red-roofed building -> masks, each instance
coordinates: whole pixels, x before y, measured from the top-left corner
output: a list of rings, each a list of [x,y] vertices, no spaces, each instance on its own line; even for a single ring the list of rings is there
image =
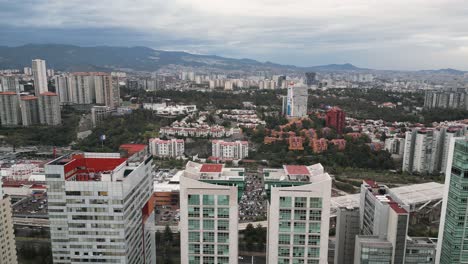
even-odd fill
[[[286,174],[291,175],[310,175],[310,173],[306,166],[300,165],[284,165],[284,167]]]
[[[314,153],[321,153],[327,150],[328,148],[328,142],[325,138],[322,138],[318,139],[314,139],[310,141],[310,145]]]
[[[137,153],[144,152],[143,155],[147,154],[147,150],[146,152],[148,146],[143,144],[124,144],[120,145],[119,149],[127,153],[126,157],[128,157],[132,156]]]
[[[223,168],[223,165],[221,164],[204,164],[201,166],[200,173],[221,173]]]
[[[344,139],[332,139],[330,142],[331,144],[336,146],[339,151],[344,151],[346,147],[346,140]]]
[[[289,143],[289,150],[304,150],[303,144],[303,140],[304,141],[302,137],[289,137],[288,141]]]

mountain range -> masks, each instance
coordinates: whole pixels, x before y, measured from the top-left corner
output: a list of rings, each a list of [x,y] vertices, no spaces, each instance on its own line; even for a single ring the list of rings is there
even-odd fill
[[[0,69],[20,69],[31,65],[31,60],[39,58],[46,60],[48,68],[65,71],[107,71],[120,70],[153,71],[170,66],[202,67],[226,70],[244,70],[248,71],[275,70],[280,72],[295,71],[303,72],[307,71],[328,72],[346,71],[359,72],[375,70],[360,68],[349,63],[343,64],[334,64],[306,67],[301,67],[290,65],[285,65],[269,62],[261,62],[250,59],[239,59],[229,58],[213,55],[200,55],[177,51],[169,51],[157,50],[146,47],[118,47],[104,46],[86,47],[58,44],[30,44],[16,47],[0,46]],[[466,72],[453,69],[442,69],[438,70],[425,70],[417,72],[424,74],[440,74],[461,75]]]

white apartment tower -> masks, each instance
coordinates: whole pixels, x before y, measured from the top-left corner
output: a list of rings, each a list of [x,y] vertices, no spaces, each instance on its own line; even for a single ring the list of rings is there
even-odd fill
[[[310,166],[285,165],[282,169],[263,169],[266,189],[269,194],[270,200],[268,211],[268,239],[267,263],[311,263],[324,264],[328,263],[328,254],[329,224],[331,189],[331,178],[324,170],[321,164],[317,164]]]
[[[39,113],[40,123],[46,125],[61,125],[61,120],[60,103],[58,95],[51,92],[47,92],[40,94],[39,99]]]
[[[149,141],[149,146],[151,154],[156,157],[165,158],[180,158],[184,156],[184,140],[182,139],[176,139],[164,140],[157,138],[151,138]]]
[[[21,114],[20,110],[18,94],[15,92],[8,91],[10,92],[0,92],[0,122],[2,126],[8,127],[17,126],[21,124]]]
[[[180,178],[180,218],[181,264],[190,264],[214,263],[223,264],[238,264],[238,201],[244,187],[244,169],[238,168],[227,169],[221,164],[200,164],[193,162],[188,162],[184,173]]]
[[[20,92],[20,86],[18,77],[13,75],[8,75],[4,76],[0,76],[0,92],[5,92],[10,91],[18,93]]]
[[[58,75],[54,77],[55,89],[57,94],[58,94],[60,101],[61,104],[68,104],[72,102],[72,96],[71,87],[72,89],[71,82],[70,84],[71,78],[67,75]]]
[[[308,87],[301,85],[295,86],[297,85],[289,84],[288,89],[287,96],[283,96],[283,113],[286,117],[290,118],[301,117],[307,116],[308,90]]]
[[[121,158],[119,153],[79,153],[61,157],[48,163],[45,168],[48,191],[50,228],[53,259],[53,263],[123,263],[128,264],[133,263],[156,264],[155,238],[149,228],[154,225],[154,201],[152,194],[152,157],[147,155],[134,155],[128,158]]]
[[[212,156],[219,159],[224,160],[228,160],[233,159],[235,160],[242,159],[248,156],[249,146],[247,141],[243,141],[227,142],[223,140],[212,140]]]
[[[10,197],[3,194],[2,187],[2,183],[0,180],[0,263],[10,264],[14,264],[18,263],[17,258],[16,248],[12,216],[12,209],[11,204]]]
[[[38,96],[42,93],[47,92],[48,92],[47,73],[46,64],[45,60],[35,59],[36,60],[32,60],[32,68],[34,80],[35,95]]]

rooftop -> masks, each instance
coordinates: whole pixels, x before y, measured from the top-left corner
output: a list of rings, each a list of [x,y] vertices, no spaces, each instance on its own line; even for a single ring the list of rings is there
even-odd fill
[[[218,173],[222,172],[223,166],[222,164],[203,164],[200,170],[200,172],[205,173]]]
[[[148,146],[144,144],[123,144],[121,145],[120,145],[119,149],[127,151],[129,156],[131,156],[134,154],[139,152],[143,150]]]
[[[198,180],[228,181],[244,181],[245,168],[225,168],[223,164],[202,164],[194,162],[189,161],[186,165],[183,175],[186,177]]]
[[[263,169],[263,173],[266,181],[272,181],[276,182],[280,181],[289,182],[295,182],[300,183],[298,182],[306,183],[313,182],[317,180],[321,180],[322,178],[321,176],[325,174],[323,166],[320,163],[309,166],[299,165],[283,165],[283,169],[277,169],[267,168]]]
[[[64,167],[65,181],[117,181],[123,177],[116,177],[118,176],[125,176],[125,172],[122,170],[126,164],[127,158],[121,158],[117,155],[108,156],[100,155],[93,156],[92,154],[84,153],[82,154],[74,154],[57,159],[47,164],[48,165],[60,165]]]
[[[52,92],[45,92],[40,94],[42,96],[57,96],[57,94]]]

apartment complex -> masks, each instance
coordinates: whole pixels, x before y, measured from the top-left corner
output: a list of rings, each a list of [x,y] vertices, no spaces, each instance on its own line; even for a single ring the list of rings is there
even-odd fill
[[[338,134],[342,134],[345,127],[345,118],[346,114],[345,113],[341,108],[337,107],[332,107],[334,108],[329,109],[326,114],[326,126],[329,127],[335,128]]]
[[[93,106],[91,109],[91,119],[93,127],[95,127],[102,123],[106,118],[112,115],[115,111],[115,110],[107,106]]]
[[[152,157],[143,151],[128,157],[121,157],[119,153],[77,153],[61,157],[46,164],[45,169],[48,188],[49,213],[53,263],[147,263],[152,264],[156,263],[155,237],[150,228],[154,223],[154,200],[152,194]]]
[[[188,162],[185,170],[180,179],[180,218],[181,264],[205,263],[234,264],[238,262],[238,201],[244,189],[244,168],[225,168],[223,164],[201,164],[193,162]]]
[[[93,104],[104,105],[113,108],[117,107],[119,104],[119,99],[120,95],[119,90],[118,83],[109,73],[95,72],[75,72],[70,74],[57,76],[54,79],[57,93],[59,94],[61,104]]]
[[[289,84],[288,89],[287,96],[283,96],[282,111],[283,115],[289,118],[294,118],[307,116],[308,86]]]
[[[10,197],[3,194],[2,186],[2,182],[0,180],[0,263],[10,264],[14,264],[18,263],[17,258],[16,248],[12,216],[12,210]]]
[[[212,157],[217,159],[226,160],[235,160],[242,159],[248,156],[249,146],[248,141],[241,141],[229,142],[222,140],[212,140]]]
[[[185,144],[183,139],[177,139],[163,140],[159,138],[151,138],[149,141],[150,152],[153,156],[161,158],[180,158],[184,156],[185,148]]]
[[[269,200],[268,214],[267,263],[327,263],[328,248],[329,214],[331,191],[331,179],[320,164],[309,166],[284,165],[282,169],[264,169],[263,174]]]
[[[36,60],[32,60],[32,71],[34,79],[34,81],[35,95],[38,96],[42,93],[48,92],[48,86],[47,73],[46,64],[45,60],[35,59]]]
[[[442,90],[436,90],[426,91],[425,95],[424,108],[442,108],[463,109],[468,110],[468,89],[464,88],[452,88],[454,89]]]
[[[0,76],[0,92],[5,92],[10,91],[18,93],[21,91],[21,87],[20,86],[18,77],[13,75],[6,75],[4,76]]]
[[[48,92],[40,94],[38,104],[40,123],[46,125],[61,125],[61,117],[59,97],[56,93]]]
[[[417,128],[406,132],[403,156],[403,161],[402,170],[408,172],[425,174],[426,173],[430,174],[444,172],[447,166],[448,151],[449,143],[452,138],[464,135],[467,131],[467,126],[462,127],[459,126],[455,127],[423,128]]]
[[[19,101],[18,94],[15,92],[0,92],[0,119],[1,125],[6,127],[17,126],[21,124],[21,117]]]
[[[467,199],[468,201],[468,137],[452,138],[450,145],[449,154],[447,164],[448,164],[445,175],[445,190],[442,207],[438,241],[436,262],[437,264],[468,263],[468,245],[464,235],[468,229],[468,219],[466,216],[468,212]]]
[[[24,96],[20,97],[20,106],[23,126],[28,126],[35,125],[40,123],[39,110],[38,97],[34,96]]]

